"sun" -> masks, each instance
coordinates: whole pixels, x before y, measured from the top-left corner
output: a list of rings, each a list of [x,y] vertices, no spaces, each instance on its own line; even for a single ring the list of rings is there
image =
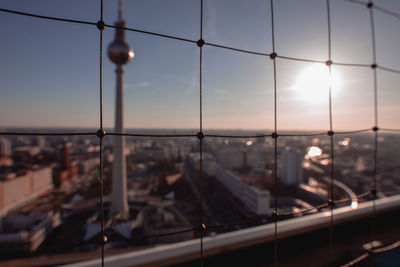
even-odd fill
[[[339,73],[336,69],[332,68],[331,75],[330,77],[329,73],[329,69],[326,65],[320,64],[316,64],[304,69],[299,75],[297,80],[293,87],[295,91],[300,97],[302,100],[306,101],[311,104],[323,104],[328,102],[329,96],[329,82],[331,82],[331,86],[332,96],[336,95],[340,89],[342,84],[342,80]]]

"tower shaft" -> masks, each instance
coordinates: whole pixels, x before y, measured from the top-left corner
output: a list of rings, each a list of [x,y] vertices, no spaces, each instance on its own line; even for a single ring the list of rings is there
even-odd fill
[[[113,171],[112,186],[111,205],[110,214],[118,213],[122,215],[128,215],[129,211],[128,203],[127,198],[127,176],[125,150],[125,137],[116,135],[114,138],[114,152]],[[118,64],[116,70],[117,77],[116,82],[116,101],[115,124],[115,132],[120,133],[124,133],[123,116],[123,73],[124,73],[122,65]]]

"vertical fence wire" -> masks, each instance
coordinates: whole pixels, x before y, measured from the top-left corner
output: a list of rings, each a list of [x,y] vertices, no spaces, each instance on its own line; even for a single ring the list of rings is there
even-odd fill
[[[99,157],[100,162],[99,163],[99,187],[100,209],[101,233],[101,237],[99,241],[101,248],[101,266],[104,267],[104,247],[106,240],[107,242],[104,232],[104,209],[103,196],[104,192],[103,161],[103,139],[104,135],[103,124],[103,32],[104,28],[103,13],[103,0],[100,0],[100,20],[97,25],[100,33],[100,39],[99,43],[100,47],[99,56],[99,94],[100,98],[99,100],[99,104],[100,128],[98,134],[100,144]]]
[[[205,231],[204,216],[204,207],[203,200],[204,202],[203,189],[203,140],[204,136],[203,131],[203,96],[202,79],[203,47],[204,43],[203,36],[203,0],[200,0],[200,38],[197,44],[199,48],[199,134],[198,132],[200,159],[199,173],[200,179],[199,183],[200,191],[200,224],[199,228],[200,232],[200,266],[202,267],[204,266],[203,247],[203,240]]]
[[[104,187],[103,178],[104,180],[103,173],[103,152],[102,154],[103,146],[103,137],[100,137],[100,144],[99,159],[100,157],[99,169],[100,177],[99,186],[100,210],[101,231],[101,237],[99,241],[100,242],[101,250],[101,265],[104,266],[104,247],[106,240],[107,242],[104,232],[104,206],[103,199]]]
[[[369,9],[369,13],[371,30],[372,55],[373,64],[371,66],[373,71],[374,95],[374,121],[375,125],[373,129],[374,131],[374,143],[373,166],[373,172],[372,179],[371,190],[373,201],[373,209],[371,219],[371,245],[374,246],[374,241],[376,237],[376,197],[377,191],[376,184],[377,174],[378,140],[378,100],[377,69],[376,46],[375,27],[373,9],[373,1],[369,0],[367,7]]]
[[[199,183],[200,191],[200,224],[199,228],[200,234],[200,267],[204,266],[203,249],[203,242],[205,226],[204,221],[204,214],[203,207],[204,209],[203,202],[203,172],[203,162],[202,158],[203,154],[203,140],[202,137],[199,141],[200,157],[200,162],[199,166],[200,170],[200,185]]]
[[[278,224],[277,226],[278,220],[278,180],[277,173],[278,143],[277,120],[277,93],[276,56],[277,56],[275,46],[275,34],[274,13],[274,9],[273,0],[270,0],[271,27],[271,35],[272,49],[273,51],[270,57],[273,61],[273,75],[274,97],[274,132],[272,136],[274,140],[274,267],[278,266]]]
[[[325,63],[328,67],[329,77],[328,81],[329,91],[329,129],[328,134],[330,138],[330,158],[331,162],[330,175],[330,187],[329,192],[328,201],[330,208],[330,216],[329,239],[329,255],[331,262],[333,259],[334,250],[333,239],[334,238],[333,231],[333,219],[334,197],[334,173],[335,167],[334,162],[335,164],[334,151],[334,139],[332,106],[332,83],[331,79],[332,75],[332,57],[331,26],[330,4],[330,0],[326,0],[327,29],[328,36],[328,61]]]

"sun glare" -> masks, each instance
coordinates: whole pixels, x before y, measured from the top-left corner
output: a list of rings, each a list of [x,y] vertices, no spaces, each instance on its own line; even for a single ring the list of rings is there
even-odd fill
[[[336,95],[340,89],[342,81],[340,75],[336,69],[332,68],[331,78],[329,75],[329,69],[327,66],[320,64],[314,64],[314,65],[304,69],[299,75],[296,84],[292,87],[302,98],[311,104],[317,104],[326,103],[329,98],[329,81],[331,81],[332,96]]]

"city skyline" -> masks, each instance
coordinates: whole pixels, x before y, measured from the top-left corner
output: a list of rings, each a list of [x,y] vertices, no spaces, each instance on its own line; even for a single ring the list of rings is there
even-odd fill
[[[92,26],[42,20],[1,12],[1,19],[6,26],[0,30],[4,40],[1,69],[4,74],[0,88],[2,97],[0,101],[0,127],[99,127],[99,73],[99,31]],[[132,32],[126,32],[128,42],[135,50],[135,61],[126,67],[125,100],[126,128],[199,128],[199,50],[196,45]],[[203,129],[273,129],[273,82],[272,61],[267,57],[243,54],[205,45],[203,49]],[[227,2],[204,1],[204,38],[206,42],[266,53],[272,53],[269,1],[258,1],[250,6],[243,1]],[[300,4],[295,1],[275,1],[275,20],[276,48],[278,55],[327,61],[328,57],[326,10],[325,1],[305,1]],[[318,65],[325,68],[323,64],[299,62],[277,59],[278,129],[325,130],[329,128],[327,96],[310,102],[310,96],[297,85],[305,81],[304,73]],[[139,2],[124,1],[124,11],[127,27],[177,36],[194,40],[199,39],[199,1],[177,1],[167,4],[161,1]],[[333,128],[339,130],[364,129],[374,126],[373,93],[373,71],[367,67],[334,66],[334,71],[340,73],[341,80],[340,90],[333,95]],[[332,62],[372,64],[371,39],[368,8],[342,1],[331,1],[332,25]],[[2,8],[37,14],[97,22],[100,7],[96,0],[78,3],[62,1],[56,5],[47,0],[33,3],[4,1]],[[400,128],[400,122],[396,115],[400,112],[399,74],[378,70],[378,125],[383,128]],[[400,69],[397,48],[400,43],[398,19],[374,11],[378,66]],[[114,115],[114,69],[103,50],[104,64],[104,127],[112,127]],[[107,24],[113,24],[116,20],[117,1],[105,2],[104,19]],[[376,1],[377,5],[400,12],[400,4],[393,1]],[[104,33],[103,48],[110,44],[114,29],[107,28]],[[302,89],[312,82],[306,81]],[[305,8],[303,13],[298,12],[299,8]]]

